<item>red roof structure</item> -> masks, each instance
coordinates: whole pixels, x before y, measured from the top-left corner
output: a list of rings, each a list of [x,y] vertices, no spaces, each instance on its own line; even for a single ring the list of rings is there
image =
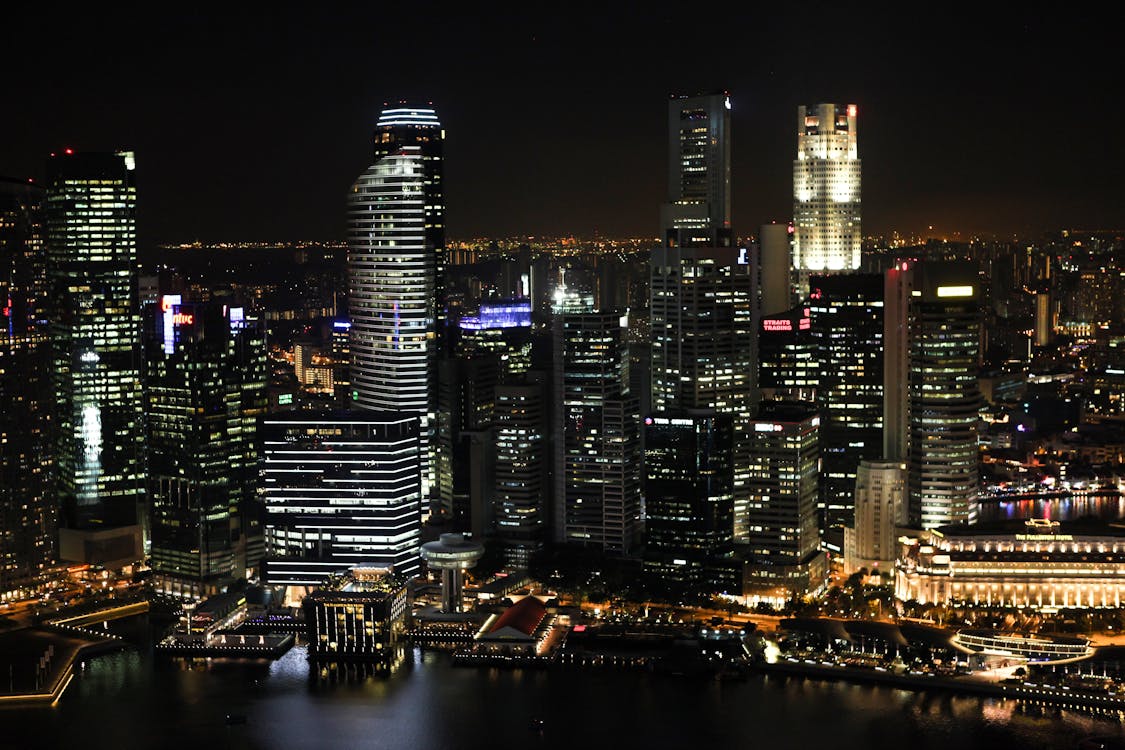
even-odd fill
[[[534,596],[527,596],[511,606],[494,622],[486,635],[491,636],[501,635],[500,631],[506,628],[511,628],[531,638],[546,615],[547,611],[546,605]]]

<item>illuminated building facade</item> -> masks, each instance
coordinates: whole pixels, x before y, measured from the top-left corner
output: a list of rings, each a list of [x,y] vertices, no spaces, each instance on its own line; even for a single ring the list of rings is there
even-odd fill
[[[846,569],[849,574],[864,567],[871,572],[892,573],[897,552],[897,530],[907,524],[906,481],[906,465],[897,461],[865,460],[858,465],[856,475],[854,520],[845,530],[844,556]]]
[[[1048,611],[1066,608],[1120,608],[1125,602],[1125,535],[1119,527],[1094,520],[1063,522],[1034,519],[971,525],[959,525],[924,531],[919,538],[903,537],[896,565],[895,597],[927,604],[961,604],[1006,607],[1026,607]]]
[[[63,560],[90,563],[127,564],[143,557],[140,522],[144,515],[144,438],[140,367],[140,318],[137,306],[134,153],[73,153],[69,151],[49,159],[46,209],[48,269],[52,307],[50,329],[53,352],[56,452],[54,491],[61,510],[60,555]]]
[[[503,545],[507,562],[514,567],[527,568],[529,562],[542,548],[547,536],[550,489],[548,466],[549,459],[546,387],[541,373],[528,373],[524,382],[497,386],[495,393],[494,432],[495,453],[494,468],[494,514],[496,539]]]
[[[390,667],[402,658],[401,645],[406,641],[406,624],[409,613],[409,600],[405,579],[382,569],[361,567],[328,581],[326,586],[305,596],[302,601],[309,657],[312,661],[361,662],[378,662]]]
[[[855,270],[859,268],[861,248],[861,166],[857,146],[857,105],[823,104],[798,107],[797,136],[797,157],[794,162],[794,218],[793,267],[800,276],[799,289],[804,293],[808,273]]]
[[[427,498],[434,483],[431,434],[437,378],[433,377],[438,349],[437,337],[444,324],[444,294],[439,284],[444,272],[444,234],[441,168],[443,132],[433,108],[395,107],[383,110],[374,133],[374,163],[358,177],[348,198],[349,302],[352,364],[351,379],[355,405],[364,410],[418,415],[421,421],[421,460],[422,492]]]
[[[731,243],[730,154],[730,99],[725,91],[696,96],[672,96],[669,101],[668,154],[668,199],[662,210],[662,225],[665,231],[665,245],[669,247],[729,247]]]
[[[734,437],[732,416],[708,410],[686,412],[676,417],[652,416],[645,418],[644,487],[646,502],[646,539],[644,568],[655,583],[670,590],[690,591],[707,584],[710,562],[729,549],[733,528],[733,473]]]
[[[50,443],[50,413],[53,402],[50,381],[51,354],[47,325],[43,207],[44,189],[24,181],[0,179],[0,405],[0,521],[0,600],[30,595],[52,563],[56,552],[57,513],[48,488],[53,455]]]
[[[908,271],[914,274],[909,306],[907,387],[909,438],[907,462],[909,467],[908,491],[911,522],[927,529],[954,523],[971,523],[976,520],[980,478],[978,435],[979,410],[983,401],[978,384],[981,328],[980,282],[973,264],[950,262],[926,262],[911,265]]]
[[[693,97],[674,97],[669,101],[668,202],[662,207],[663,246],[653,251],[650,260],[651,389],[652,417],[673,418],[690,409],[710,409],[732,416],[735,434],[734,479],[735,503],[732,531],[738,541],[746,538],[746,490],[748,463],[744,436],[757,399],[757,295],[749,250],[731,247],[730,188],[730,101],[725,92]]]
[[[300,586],[319,585],[331,576],[358,566],[392,568],[397,575],[414,576],[420,571],[421,501],[418,471],[418,419],[410,415],[364,412],[310,412],[269,414],[262,423],[264,461],[261,467],[262,494],[267,513],[265,578],[270,584]]]
[[[828,549],[839,552],[843,530],[851,525],[858,466],[862,461],[883,459],[884,359],[884,278],[878,274],[842,274],[810,276],[808,303],[811,312],[819,380],[816,399],[822,419],[820,511],[822,538]]]
[[[763,316],[760,322],[758,343],[759,363],[758,386],[763,397],[767,399],[814,401],[820,377],[816,336],[813,331],[810,307],[802,306],[773,315]]]
[[[152,305],[145,311],[145,393],[148,446],[148,493],[150,500],[151,565],[156,586],[167,593],[198,598],[216,594],[261,561],[264,529],[257,496],[259,444],[256,425],[266,409],[267,360],[264,324],[241,309],[219,303],[183,303],[180,295],[163,295],[159,305]]]
[[[756,574],[776,585],[788,578],[785,588],[802,593],[815,588],[814,580],[823,568],[824,555],[820,550],[816,507],[818,491],[819,434],[820,420],[813,405],[801,402],[765,401],[751,424],[748,530],[750,552]]]
[[[642,529],[639,463],[639,404],[630,389],[627,343],[627,317],[621,310],[599,312],[555,314],[555,393],[555,542],[596,548],[610,555],[625,556],[639,550]]]

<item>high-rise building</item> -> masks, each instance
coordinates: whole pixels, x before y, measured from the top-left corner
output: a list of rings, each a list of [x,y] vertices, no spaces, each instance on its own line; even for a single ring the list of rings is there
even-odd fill
[[[761,226],[759,238],[759,250],[761,313],[762,317],[781,313],[792,308],[794,304],[793,285],[791,270],[792,244],[794,229],[793,224],[780,224],[775,223]]]
[[[151,565],[156,586],[167,593],[198,597],[216,594],[261,560],[263,534],[257,496],[259,444],[256,427],[266,408],[267,360],[263,321],[246,315],[244,309],[223,304],[181,302],[181,295],[166,295],[145,311],[145,392],[148,444],[148,493],[150,501]]]
[[[395,107],[383,110],[374,133],[374,162],[357,179],[348,198],[349,300],[352,366],[351,376],[354,404],[361,409],[398,415],[413,414],[420,420],[422,492],[427,498],[434,483],[431,434],[437,381],[434,370],[438,349],[437,341],[444,319],[444,295],[440,283],[444,270],[444,239],[441,156],[443,133],[433,108]]]
[[[794,220],[793,267],[799,275],[799,289],[804,293],[808,273],[855,270],[860,266],[861,240],[861,166],[857,146],[857,107],[853,104],[819,104],[814,106],[798,108],[797,135],[798,139],[797,156],[794,162]]]
[[[696,96],[674,96],[669,99],[668,160],[668,199],[662,210],[662,225],[665,231],[665,244],[670,247],[727,247],[731,245],[730,139],[730,99],[726,91]]]
[[[776,589],[800,593],[814,589],[824,569],[824,556],[820,549],[816,507],[818,492],[819,432],[820,419],[813,404],[800,402],[764,401],[753,422],[749,440],[751,461],[749,490],[748,533],[753,575],[757,577],[756,586],[747,588]]]
[[[296,412],[267,415],[262,424],[264,460],[261,468],[262,492],[267,511],[265,580],[272,584],[299,586],[319,585],[330,577],[355,567],[393,568],[395,574],[411,577],[419,572],[421,502],[418,463],[418,420],[415,416],[359,411]]]
[[[810,276],[808,297],[819,377],[816,400],[821,414],[821,463],[820,522],[824,544],[835,553],[841,551],[843,529],[851,525],[857,469],[861,461],[883,458],[884,364],[884,279],[880,274],[849,274]]]
[[[554,536],[556,542],[596,548],[610,555],[628,555],[639,549],[642,527],[639,464],[639,420],[637,399],[629,387],[627,336],[627,316],[619,310],[556,314],[554,335],[555,357],[555,511]]]
[[[651,416],[645,418],[644,487],[646,502],[646,525],[645,568],[654,582],[671,592],[684,593],[691,590],[717,590],[708,579],[709,564],[729,547],[733,530],[733,418],[728,414],[720,414],[712,410],[692,410],[675,417]]]
[[[982,399],[978,384],[980,357],[981,317],[978,274],[972,264],[953,262],[924,262],[911,269],[916,277],[910,305],[908,391],[909,437],[908,458],[909,474],[908,489],[911,521],[927,529],[954,523],[972,523],[976,520],[980,478],[978,423]]]
[[[812,326],[810,307],[801,306],[761,318],[758,343],[759,365],[758,385],[763,397],[767,399],[814,401],[821,374],[818,365],[817,341]]]
[[[134,153],[74,153],[69,150],[49,159],[46,210],[48,259],[52,309],[50,327],[54,364],[56,458],[54,491],[61,508],[60,555],[63,560],[116,565],[138,561],[143,555],[140,526],[144,505],[144,438],[140,367],[140,318],[137,307]]]
[[[494,513],[496,538],[504,547],[506,562],[516,567],[526,568],[531,560],[542,548],[547,537],[550,488],[548,466],[548,410],[543,373],[529,372],[522,383],[511,383],[498,386],[495,393],[494,426],[495,457],[494,470]]]
[[[745,541],[747,462],[744,437],[756,402],[757,352],[757,294],[749,250],[731,247],[730,194],[730,100],[725,93],[694,97],[675,97],[670,100],[668,167],[669,171],[668,202],[662,210],[664,246],[653,251],[650,261],[651,392],[652,417],[671,418],[688,409],[712,409],[732,416],[735,436],[733,532],[737,540]]]
[[[30,596],[55,558],[57,546],[57,512],[48,487],[53,458],[50,442],[50,412],[54,401],[50,385],[51,353],[47,331],[47,301],[43,216],[44,189],[26,182],[0,178],[0,591],[0,599]]]

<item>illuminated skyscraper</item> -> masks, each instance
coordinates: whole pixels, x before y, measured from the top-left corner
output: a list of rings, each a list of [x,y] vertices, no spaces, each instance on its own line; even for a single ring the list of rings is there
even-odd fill
[[[756,400],[757,356],[757,296],[749,251],[731,247],[730,196],[730,100],[724,93],[694,97],[673,97],[669,105],[668,200],[662,211],[664,246],[653,251],[650,261],[651,389],[652,416],[671,418],[688,409],[710,409],[732,415],[735,447],[733,532],[737,541],[745,541],[747,461],[745,436]]]
[[[629,388],[626,318],[621,310],[583,313],[558,312],[555,319],[555,483],[556,513],[554,530],[556,542],[591,547],[612,555],[629,555],[638,550],[642,528],[640,491],[639,404]]]
[[[63,512],[59,554],[63,560],[123,564],[142,558],[140,521],[143,516],[144,485],[142,397],[140,383],[140,317],[137,309],[134,159],[133,152],[76,154],[69,151],[51,158],[48,165],[47,240],[52,307],[50,329],[54,359],[56,462],[54,490]]]
[[[43,189],[23,181],[0,180],[0,374],[0,577],[0,598],[29,595],[56,555],[57,509],[52,502],[48,483],[53,455],[50,445],[50,410],[53,400],[50,384],[50,348],[47,333],[47,292],[44,271]]]
[[[436,385],[434,366],[438,350],[436,340],[444,320],[444,295],[439,283],[443,273],[444,239],[441,156],[443,132],[433,108],[396,107],[383,110],[374,135],[374,163],[359,176],[348,199],[349,291],[353,399],[358,407],[373,411],[416,415],[421,425],[423,494],[427,496],[434,480],[430,448]]]
[[[262,557],[263,531],[257,495],[259,446],[256,427],[266,408],[267,368],[265,330],[262,321],[246,316],[243,309],[218,303],[181,303],[181,295],[166,295],[145,310],[145,391],[148,443],[148,483],[151,512],[151,564],[155,583],[163,592],[196,597],[212,595],[246,574]]]
[[[668,161],[668,200],[661,211],[667,246],[719,247],[731,245],[730,200],[730,98],[724,91],[700,96],[672,96],[669,102]]]
[[[852,524],[857,471],[861,461],[882,459],[883,455],[884,374],[884,279],[880,274],[850,274],[811,275],[807,303],[812,313],[812,328],[817,353],[816,364],[819,374],[817,401],[822,419],[820,521],[824,544],[835,553],[841,550],[843,529]]]
[[[908,479],[910,520],[926,529],[954,523],[972,523],[976,520],[980,478],[978,435],[979,409],[983,403],[978,384],[981,328],[980,281],[973,264],[924,262],[912,267],[918,296],[911,296],[909,324],[908,412],[909,416]]]
[[[861,247],[861,165],[857,148],[857,105],[820,104],[812,107],[799,106],[797,128],[798,140],[797,157],[794,163],[794,223],[793,266],[799,276],[799,289],[803,295],[807,291],[805,281],[809,273],[854,270],[859,268]]]

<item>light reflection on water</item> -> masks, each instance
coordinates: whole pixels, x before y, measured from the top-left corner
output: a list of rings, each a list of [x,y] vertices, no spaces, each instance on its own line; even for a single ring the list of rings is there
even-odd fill
[[[992,501],[982,502],[980,506],[980,522],[1011,519],[1032,518],[1049,518],[1053,520],[1070,520],[1090,516],[1109,521],[1125,518],[1125,496],[1117,495],[1088,495],[1063,498],[1043,499],[1029,499],[1006,501]]]
[[[20,709],[20,728],[36,739],[12,747],[155,748],[407,748],[546,747],[569,748],[630,747],[883,748],[962,750],[1031,746],[1073,748],[1079,738],[1093,734],[1125,736],[1120,722],[1055,709],[1025,711],[1015,702],[794,678],[752,677],[744,682],[722,682],[620,671],[550,671],[461,668],[451,666],[445,653],[409,651],[401,669],[389,676],[355,674],[311,682],[304,650],[298,647],[276,662],[166,662],[132,650],[93,659],[56,709]],[[227,713],[245,716],[245,724],[227,724]],[[0,724],[8,728],[11,713],[0,711]]]

